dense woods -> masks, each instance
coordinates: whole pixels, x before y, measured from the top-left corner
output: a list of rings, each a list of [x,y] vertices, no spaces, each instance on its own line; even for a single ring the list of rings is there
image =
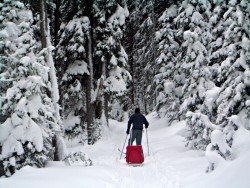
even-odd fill
[[[230,161],[234,134],[241,126],[250,129],[250,6],[249,0],[180,0],[176,1],[152,0],[73,0],[69,1],[65,0],[0,0],[0,59],[1,63],[0,86],[1,105],[0,118],[0,175],[11,176],[16,170],[26,165],[43,167],[48,160],[62,160],[67,156],[66,143],[94,144],[102,135],[102,131],[109,126],[109,118],[121,121],[133,112],[135,107],[140,107],[144,114],[156,111],[159,118],[167,117],[169,127],[173,122],[185,121],[187,125],[186,146],[192,149],[205,150],[207,156],[215,155]],[[210,160],[207,171],[214,170],[214,161]]]

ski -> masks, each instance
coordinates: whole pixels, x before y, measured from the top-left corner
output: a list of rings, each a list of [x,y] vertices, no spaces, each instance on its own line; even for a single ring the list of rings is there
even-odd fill
[[[142,167],[144,165],[142,164],[132,164],[128,163],[127,162],[128,166],[137,167]]]

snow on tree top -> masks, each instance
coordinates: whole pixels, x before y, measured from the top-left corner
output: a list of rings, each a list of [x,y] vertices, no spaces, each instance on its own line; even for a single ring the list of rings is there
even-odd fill
[[[106,79],[105,84],[106,88],[105,89],[106,92],[111,92],[116,93],[117,96],[121,96],[125,94],[123,93],[127,91],[127,86],[125,81],[131,79],[131,74],[130,76],[129,72],[124,69],[119,67],[120,66],[117,66],[110,71],[110,76]]]
[[[76,18],[74,19],[69,22],[65,28],[66,30],[70,30],[70,31],[76,28],[77,28],[76,34],[77,33],[81,34],[84,33],[82,29],[83,27],[86,30],[88,30],[90,22],[88,17],[84,16],[86,17]],[[63,36],[62,37],[62,38],[65,37],[64,35],[68,34],[64,32]]]
[[[164,84],[164,89],[165,93],[171,95],[171,94],[175,88],[174,85],[174,83],[173,82],[168,80],[168,82],[167,80]]]
[[[193,32],[189,30],[187,31],[185,31],[183,35],[184,39],[186,40],[193,39],[197,39],[198,38],[198,34],[195,32]]]
[[[90,74],[88,68],[88,66],[86,62],[82,60],[76,60],[75,62],[70,64],[67,69],[67,70],[62,79],[65,80],[67,80],[68,75],[82,75],[86,74],[88,75]]]

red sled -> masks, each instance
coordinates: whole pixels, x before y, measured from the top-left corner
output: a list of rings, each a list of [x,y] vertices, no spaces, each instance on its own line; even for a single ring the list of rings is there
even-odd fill
[[[140,145],[132,146],[134,145],[130,145],[125,149],[127,149],[126,154],[126,161],[128,164],[137,165],[142,164],[144,162],[144,158],[142,146]]]

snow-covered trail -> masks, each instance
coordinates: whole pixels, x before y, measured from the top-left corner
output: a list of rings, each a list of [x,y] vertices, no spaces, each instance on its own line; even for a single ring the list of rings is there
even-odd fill
[[[144,151],[145,159],[143,166],[133,167],[127,165],[124,158],[126,156],[122,155],[121,161],[120,158],[120,153],[118,150],[118,148],[122,149],[123,144],[125,140],[126,123],[123,122],[121,123],[115,121],[111,121],[110,130],[110,134],[106,135],[106,139],[104,139],[96,144],[94,148],[90,146],[84,148],[84,152],[87,153],[94,162],[94,165],[102,167],[108,171],[112,177],[112,181],[109,187],[126,188],[124,187],[136,188],[141,186],[146,188],[150,188],[154,187],[161,188],[165,187],[170,188],[175,188],[180,187],[179,179],[178,174],[172,166],[168,166],[164,160],[163,161],[164,156],[161,156],[160,152],[164,147],[164,138],[160,139],[159,138],[162,134],[161,126],[150,127],[149,132],[148,130],[149,138],[150,156],[148,156],[148,150],[146,140],[146,135],[144,130],[142,143]],[[148,120],[151,122],[151,119]],[[124,150],[125,153],[125,147]]]
[[[205,172],[208,162],[204,156],[204,152],[191,150],[184,147],[185,144],[183,134],[185,134],[185,126],[183,122],[178,123],[168,127],[166,119],[155,119],[151,113],[147,118],[150,124],[148,131],[150,152],[150,156],[147,156],[146,136],[144,132],[142,141],[145,157],[145,161],[143,167],[134,167],[126,165],[125,159],[119,160],[120,156],[118,149],[122,147],[126,136],[126,121],[121,123],[113,120],[110,121],[110,128],[106,135],[93,146],[78,146],[69,149],[72,151],[82,151],[88,155],[93,161],[94,165],[89,167],[77,166],[68,166],[61,162],[51,162],[44,168],[35,168],[27,166],[18,171],[10,178],[0,178],[0,188],[164,188],[219,188],[223,187],[232,188],[249,188],[250,182],[250,150],[249,146],[250,140],[250,133],[247,131],[240,132],[240,136],[235,146],[237,150],[241,150],[235,154],[240,154],[236,160],[223,162],[214,172],[206,174]]]
[[[200,175],[203,174],[207,163],[202,153],[197,151],[189,151],[184,146],[184,139],[180,135],[184,129],[184,125],[180,123],[170,127],[166,126],[166,120],[162,119],[155,119],[152,114],[147,117],[150,124],[148,131],[150,152],[148,157],[145,132],[142,141],[144,150],[145,160],[143,167],[134,167],[126,165],[125,159],[119,160],[120,156],[118,149],[122,147],[126,136],[126,121],[121,123],[111,120],[110,123],[110,129],[104,137],[93,146],[80,146],[69,149],[75,151],[82,151],[88,155],[93,161],[94,165],[89,167],[75,166],[67,166],[61,162],[51,162],[44,168],[39,169],[30,167],[25,167],[19,171],[10,178],[4,178],[0,179],[0,188],[56,188],[54,187],[63,188],[92,188],[136,188],[140,187],[147,188],[177,188],[184,187],[189,184]]]

